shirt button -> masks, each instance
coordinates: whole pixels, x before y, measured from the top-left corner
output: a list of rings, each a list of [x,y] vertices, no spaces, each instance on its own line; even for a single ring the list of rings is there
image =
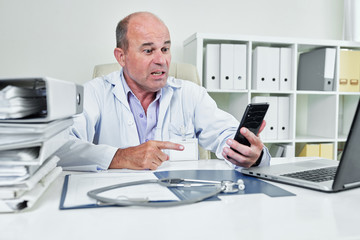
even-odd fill
[[[140,114],[139,117],[142,118],[145,116],[142,114]]]
[[[134,124],[133,120],[128,120],[128,125],[130,125],[130,126]]]
[[[149,139],[145,139],[145,142],[149,141]]]

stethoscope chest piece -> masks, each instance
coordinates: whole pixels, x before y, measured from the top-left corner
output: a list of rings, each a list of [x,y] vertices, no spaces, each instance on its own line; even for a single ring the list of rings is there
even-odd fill
[[[235,193],[241,190],[241,191],[245,189],[245,185],[242,179],[238,179],[238,181],[236,182],[231,181],[227,180],[221,181],[222,188],[222,192],[227,193]]]

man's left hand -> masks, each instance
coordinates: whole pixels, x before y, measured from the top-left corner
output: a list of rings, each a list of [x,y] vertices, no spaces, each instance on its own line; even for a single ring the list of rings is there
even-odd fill
[[[236,165],[247,168],[252,166],[257,161],[260,156],[264,146],[262,142],[259,137],[259,135],[266,125],[265,121],[263,121],[261,126],[259,130],[258,136],[257,136],[246,128],[244,127],[240,129],[241,134],[249,141],[250,145],[249,147],[245,145],[239,143],[233,139],[228,139],[226,143],[230,146],[228,147],[224,147],[222,154],[224,158]],[[230,148],[236,149],[239,153],[235,152]]]

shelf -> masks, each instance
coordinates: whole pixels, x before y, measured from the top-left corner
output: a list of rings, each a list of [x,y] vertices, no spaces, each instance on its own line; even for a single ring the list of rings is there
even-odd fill
[[[338,94],[340,95],[349,96],[358,96],[359,97],[360,96],[360,92],[340,92],[339,90]]]
[[[248,90],[230,90],[214,89],[210,89],[212,90],[207,90],[207,92],[212,93],[247,93],[250,91]]]
[[[272,143],[291,143],[294,141],[291,139],[286,139],[288,140],[284,139],[282,140],[262,140],[264,144],[267,143],[265,144]]]
[[[255,94],[279,94],[281,95],[292,94],[295,92],[293,91],[273,91],[257,90],[250,90],[250,93]]]
[[[228,34],[206,33],[200,33],[198,32],[193,34],[185,40],[183,45],[185,47],[192,42],[201,39],[205,41],[213,40],[218,41],[250,41],[266,43],[289,44],[311,45],[324,46],[337,46],[339,45],[343,47],[350,48],[360,48],[360,42],[337,40],[312,39],[298,38],[272,37],[270,36],[241,35],[237,34]]]
[[[337,141],[340,142],[346,142],[347,140],[347,135],[339,135]]]
[[[334,91],[308,91],[298,90],[297,89],[296,94],[301,95],[336,95],[336,92]]]
[[[305,136],[297,135],[295,139],[295,142],[298,143],[304,143],[309,142],[313,143],[330,142],[334,142],[336,141],[335,138],[326,138],[319,136]]]
[[[334,143],[334,156],[338,155],[337,151],[341,148],[347,137],[354,114],[357,103],[360,97],[360,92],[343,92],[339,91],[340,61],[340,52],[344,49],[356,50],[360,51],[360,42],[314,39],[288,38],[261,36],[256,36],[229,34],[195,33],[184,41],[184,61],[193,64],[197,67],[200,79],[204,86],[206,69],[206,48],[207,44],[241,44],[246,46],[246,89],[240,90],[224,90],[220,89],[212,90],[208,90],[209,94],[216,102],[221,109],[228,112],[240,120],[247,104],[251,102],[254,97],[289,97],[289,137],[285,139],[272,139],[262,138],[264,144],[270,146],[273,144],[285,144],[295,148],[307,143]],[[327,91],[297,90],[297,83],[299,58],[300,54],[320,48],[331,48],[336,50],[335,59],[333,90]],[[255,63],[254,50],[259,47],[279,48],[281,58],[281,48],[288,48],[286,50],[289,62],[288,69],[288,83],[287,88],[278,88],[282,90],[274,90],[270,88],[266,88],[263,90],[257,89],[253,83]],[[279,76],[279,85],[282,79]]]

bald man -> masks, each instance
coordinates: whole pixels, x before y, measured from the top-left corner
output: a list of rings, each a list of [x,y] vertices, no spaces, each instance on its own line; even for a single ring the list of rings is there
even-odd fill
[[[235,166],[246,167],[257,165],[268,165],[270,161],[270,156],[267,149],[259,138],[245,128],[241,128],[241,133],[250,141],[250,147],[240,144],[233,139],[239,123],[233,116],[217,108],[216,104],[207,93],[206,89],[191,82],[173,78],[168,76],[171,59],[171,42],[169,30],[163,22],[154,14],[147,12],[136,12],[126,17],[118,23],[116,31],[117,46],[114,51],[114,56],[123,69],[106,76],[94,79],[84,85],[85,93],[84,112],[75,118],[70,132],[72,139],[69,143],[66,151],[62,151],[60,165],[66,168],[76,170],[95,170],[113,168],[144,169],[156,169],[165,161],[170,160],[166,150],[179,151],[184,151],[184,146],[170,140],[185,134],[187,138],[196,138],[202,147],[215,153],[218,158],[224,158]],[[259,132],[266,126],[264,121]],[[231,147],[239,152],[234,152]]]

